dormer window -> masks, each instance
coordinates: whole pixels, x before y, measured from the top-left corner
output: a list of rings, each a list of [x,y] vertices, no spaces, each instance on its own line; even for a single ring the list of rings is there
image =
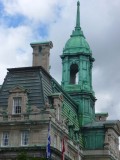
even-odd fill
[[[13,100],[13,114],[20,114],[21,112],[22,102],[22,98],[20,97],[14,97]]]
[[[21,114],[26,113],[26,111],[28,100],[28,90],[24,88],[21,86],[16,86],[10,90],[9,91],[8,106],[8,114],[18,115],[19,116]]]

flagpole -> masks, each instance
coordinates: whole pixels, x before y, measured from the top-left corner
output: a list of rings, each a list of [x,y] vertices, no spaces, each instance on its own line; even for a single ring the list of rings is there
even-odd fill
[[[49,156],[48,160],[51,160],[51,118],[49,116],[50,121],[49,119],[49,128],[50,140],[50,158]]]
[[[63,138],[62,143],[62,159],[60,160],[64,160],[65,158],[65,138]]]
[[[46,151],[46,158],[49,160],[51,159],[51,117],[49,117],[48,130],[47,142]]]
[[[50,158],[49,156],[48,160],[51,160],[51,116],[49,116],[49,125],[50,133],[49,131],[50,135]]]

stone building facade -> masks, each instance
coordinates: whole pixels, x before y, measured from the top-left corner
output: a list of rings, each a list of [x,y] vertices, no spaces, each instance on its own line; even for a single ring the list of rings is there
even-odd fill
[[[65,160],[119,160],[119,146],[120,124],[119,120],[107,120],[108,114],[106,113],[95,113],[95,102],[96,100],[92,85],[92,68],[94,60],[90,47],[85,38],[80,26],[80,4],[78,0],[77,7],[77,16],[75,29],[69,39],[66,43],[61,56],[63,69],[62,72],[62,85],[58,84],[56,80],[49,74],[49,60],[50,50],[53,46],[52,42],[41,42],[31,43],[31,47],[33,48],[33,67],[9,68],[8,72],[0,89],[0,160],[11,160],[16,159],[17,155],[23,151],[25,151],[29,157],[46,158],[46,151],[48,132],[48,127],[50,124],[51,148],[51,160],[61,160],[62,154],[62,141],[65,140]]]

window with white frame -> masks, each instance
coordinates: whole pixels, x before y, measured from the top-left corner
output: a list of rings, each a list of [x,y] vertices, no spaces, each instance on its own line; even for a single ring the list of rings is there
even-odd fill
[[[29,141],[29,131],[25,130],[27,131],[22,131],[21,136],[21,145],[24,146],[28,145]]]
[[[54,146],[56,149],[57,145],[57,135],[54,135]]]
[[[13,100],[13,113],[16,114],[20,114],[21,113],[22,99],[21,97],[14,97]]]
[[[60,139],[60,151],[62,151],[62,139]]]
[[[9,144],[9,132],[3,132],[2,139],[2,146],[8,146]]]

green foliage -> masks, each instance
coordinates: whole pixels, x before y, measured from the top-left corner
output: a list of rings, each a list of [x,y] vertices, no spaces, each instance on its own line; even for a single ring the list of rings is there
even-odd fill
[[[48,160],[45,158],[30,158],[30,160]]]
[[[23,152],[19,153],[16,159],[17,160],[48,160],[46,158],[42,158],[30,157],[25,153],[27,152]]]
[[[17,159],[18,160],[29,160],[27,154],[24,152],[20,152],[22,153],[18,154]]]

